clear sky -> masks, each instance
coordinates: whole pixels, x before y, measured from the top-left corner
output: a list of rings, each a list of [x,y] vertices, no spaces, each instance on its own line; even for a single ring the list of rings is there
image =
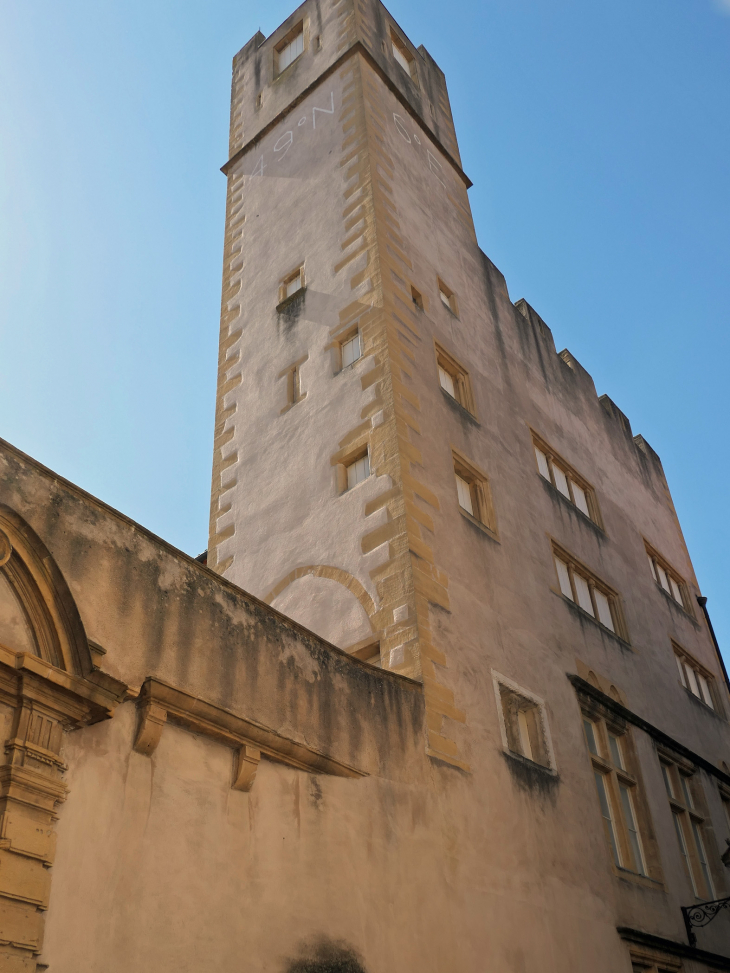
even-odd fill
[[[295,7],[279,0],[0,0],[0,436],[194,556],[206,547],[216,369],[225,186],[219,167],[226,161],[231,56],[259,29],[268,35]],[[730,0],[613,0],[611,4],[571,0],[392,0],[388,7],[416,46],[423,43],[446,74],[480,244],[506,276],[513,301],[524,296],[552,327],[558,349],[567,347],[661,456],[687,540],[726,657],[730,659],[730,579],[728,363],[730,339]]]

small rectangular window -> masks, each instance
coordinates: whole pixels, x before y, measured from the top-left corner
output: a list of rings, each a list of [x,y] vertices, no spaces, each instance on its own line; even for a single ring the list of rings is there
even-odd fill
[[[275,47],[276,69],[276,74],[280,74],[288,67],[303,53],[304,47],[304,38],[303,23],[301,22]]]
[[[349,464],[347,467],[347,489],[349,490],[370,476],[370,472],[369,453],[365,454]]]
[[[341,367],[344,368],[352,364],[361,357],[361,347],[360,334],[358,331],[354,336],[344,341],[341,345]]]
[[[286,378],[286,394],[287,398],[286,405],[281,409],[281,414],[286,412],[299,402],[305,398],[307,394],[301,387],[301,378],[300,369],[302,364],[307,361],[308,355],[304,356],[278,374],[278,378]]]
[[[442,303],[450,312],[456,316],[458,316],[458,306],[454,292],[439,278],[437,280],[440,299]]]
[[[549,769],[553,768],[552,750],[547,731],[547,720],[543,701],[504,677],[493,672],[493,678],[500,711],[500,720],[505,748],[508,752],[521,756],[532,762]]]
[[[574,469],[555,453],[537,434],[533,433],[533,444],[539,474],[547,481],[553,485],[563,498],[572,504],[585,516],[594,522],[597,526],[602,527],[595,491]]]
[[[662,556],[645,541],[645,545],[651,573],[653,579],[662,590],[678,605],[690,615],[694,614],[691,608],[691,601],[686,584],[681,577]]]
[[[551,481],[550,471],[546,454],[537,446],[534,446],[538,465],[538,469],[540,473],[546,480]]]
[[[420,310],[424,310],[423,298],[421,294],[415,287],[411,286],[411,296],[413,304]]]
[[[472,464],[454,450],[452,450],[455,478],[459,508],[461,512],[467,514],[494,535],[496,535],[496,524],[488,478]]]
[[[281,279],[279,287],[279,304],[283,303],[303,289],[305,284],[304,273],[304,266],[301,265],[293,271]]]
[[[404,70],[411,80],[415,80],[414,60],[406,45],[396,33],[391,28],[391,46],[393,57],[402,69]]]
[[[470,377],[468,372],[460,362],[442,348],[439,344],[435,343],[436,358],[440,387],[473,416],[476,416],[476,410]]]
[[[555,566],[561,593],[607,629],[627,641],[627,633],[618,595],[584,566],[579,563],[553,542],[553,553]]]

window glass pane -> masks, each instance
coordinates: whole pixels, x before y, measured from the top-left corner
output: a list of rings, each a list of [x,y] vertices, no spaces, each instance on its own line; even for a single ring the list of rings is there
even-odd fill
[[[452,375],[439,365],[438,372],[439,370],[439,379],[442,388],[453,397],[456,398],[454,382]]]
[[[439,292],[440,298],[443,304],[450,310],[452,309],[450,298],[444,291],[439,288]]]
[[[342,368],[346,367],[359,359],[361,354],[360,347],[360,333],[342,344]]]
[[[546,455],[535,445],[535,451],[539,472],[546,480],[550,481],[551,479]]]
[[[590,517],[586,494],[584,490],[578,484],[571,480],[571,484],[573,492],[573,497],[576,505],[586,516]]]
[[[701,696],[694,669],[689,666],[686,666],[686,670],[690,691],[696,696],[701,698]]]
[[[631,848],[634,865],[634,870],[642,875],[646,874],[645,865],[633,807],[632,796],[628,787],[624,783],[619,783],[619,788],[623,812]]]
[[[292,278],[286,285],[286,296],[288,297],[295,293],[301,286],[301,274],[297,274],[296,277]]]
[[[658,579],[656,572],[655,563],[651,555],[647,555],[651,571],[652,576],[656,582]]]
[[[711,877],[707,862],[707,857],[705,852],[703,840],[699,823],[692,819],[691,824],[701,870],[705,886],[705,892],[708,899],[713,899],[715,894]]]
[[[672,595],[677,602],[683,607],[683,601],[680,589],[678,585],[674,579],[670,575],[669,579],[671,590]]]
[[[606,785],[604,777],[601,773],[594,771],[594,776],[598,793],[601,810],[607,834],[610,842],[614,860],[617,865],[621,866],[616,839],[614,824],[606,790]]]
[[[619,740],[613,733],[608,733],[609,747],[611,753],[611,757],[615,765],[621,769],[625,769],[623,761],[623,757],[621,751],[621,746]]]
[[[712,708],[714,708],[708,683],[704,676],[697,671],[696,676],[702,693],[702,697],[705,703]]]
[[[663,763],[661,763],[662,774],[664,779],[665,784],[668,795],[672,798],[674,798],[674,790],[671,779],[668,767]]]
[[[610,608],[609,601],[605,594],[596,588],[594,594],[599,620],[603,625],[612,631],[615,630]]]
[[[398,64],[410,75],[410,65],[408,60],[397,45],[393,42],[392,48],[394,57]]]
[[[555,562],[559,581],[560,589],[563,595],[573,600],[573,597],[568,568],[565,562],[556,557],[555,558]]]
[[[459,475],[455,473],[458,496],[460,506],[473,516],[474,515],[470,485]]]
[[[670,588],[668,580],[666,573],[661,565],[657,563],[656,567],[658,574],[660,583],[662,587],[666,592],[671,594]]]
[[[595,755],[599,755],[596,738],[594,726],[592,722],[584,718],[583,723],[587,741],[590,752]]]
[[[566,498],[571,499],[566,476],[564,472],[560,467],[553,463],[553,471],[556,487]]]
[[[594,616],[594,611],[590,595],[589,585],[585,579],[574,571],[574,580],[578,603],[581,607],[592,616]]]
[[[366,455],[357,460],[347,468],[348,484],[348,489],[350,489],[365,479],[370,475],[369,457],[366,453]]]
[[[517,713],[518,719],[518,726],[522,751],[523,755],[529,759],[534,760],[532,748],[530,741],[527,717],[525,711],[521,709]]]
[[[695,896],[698,895],[697,887],[688,854],[680,813],[673,811],[673,819],[680,849],[692,886]]]
[[[687,684],[683,663],[679,656],[675,656],[679,672],[681,684],[686,688]]]
[[[694,807],[688,779],[685,775],[680,773],[680,780],[684,801],[687,807],[692,808]]]

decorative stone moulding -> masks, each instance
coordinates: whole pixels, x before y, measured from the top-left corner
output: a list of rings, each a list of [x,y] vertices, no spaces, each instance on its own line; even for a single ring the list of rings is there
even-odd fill
[[[237,751],[231,788],[248,792],[253,785],[261,756],[307,772],[352,778],[366,777],[366,772],[304,745],[256,722],[237,715],[152,677],[147,677],[138,696],[139,720],[134,749],[145,756],[151,756],[159,743],[165,724],[171,723],[211,738]]]

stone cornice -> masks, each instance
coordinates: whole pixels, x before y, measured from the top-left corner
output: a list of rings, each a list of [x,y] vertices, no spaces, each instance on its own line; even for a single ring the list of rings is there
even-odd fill
[[[134,749],[146,755],[151,755],[157,747],[166,722],[181,726],[215,740],[238,751],[238,758],[233,785],[235,789],[248,790],[252,785],[260,756],[312,773],[351,778],[367,777],[367,772],[289,738],[255,721],[238,715],[152,677],[148,677],[143,684],[139,696],[140,719]]]
[[[723,783],[730,786],[730,776],[704,758],[659,729],[577,675],[569,673],[566,675],[578,693],[587,696],[620,718],[636,726],[653,738],[655,742],[687,759],[696,766],[700,767]]]

